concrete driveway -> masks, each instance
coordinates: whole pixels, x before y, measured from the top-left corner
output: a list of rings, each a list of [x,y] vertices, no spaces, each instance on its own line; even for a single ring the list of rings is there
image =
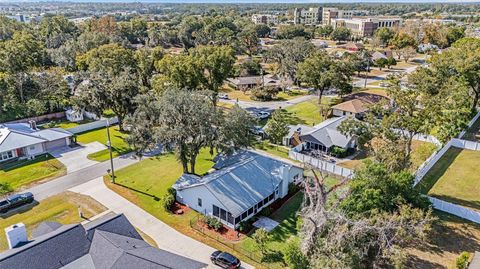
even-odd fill
[[[98,162],[88,159],[87,156],[92,153],[98,152],[107,148],[106,146],[98,142],[90,143],[71,148],[72,147],[65,147],[54,150],[49,153],[56,158],[67,167],[67,173],[71,173],[91,166],[97,164]]]
[[[90,196],[105,206],[110,210],[116,213],[123,213],[133,225],[141,230],[152,238],[157,244],[159,248],[209,264],[208,268],[219,268],[210,262],[210,254],[216,250],[213,248],[187,236],[177,231],[134,204],[124,198],[111,190],[103,184],[103,177],[98,178],[90,181],[78,186],[71,188],[70,191]],[[242,268],[255,268],[246,263],[242,263]]]

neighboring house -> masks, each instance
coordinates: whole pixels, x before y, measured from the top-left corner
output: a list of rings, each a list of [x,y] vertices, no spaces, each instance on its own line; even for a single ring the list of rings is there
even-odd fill
[[[243,77],[231,78],[227,79],[227,82],[233,87],[237,90],[248,90],[262,85],[262,80],[263,82],[263,86],[268,87],[275,87],[279,86],[279,82],[275,79],[265,76],[246,76],[248,77]]]
[[[418,51],[421,53],[425,53],[429,51],[438,51],[439,49],[440,48],[436,45],[429,43],[425,44],[420,44],[418,47]]]
[[[55,149],[70,145],[73,134],[61,128],[52,128],[39,130],[33,120],[27,123],[0,124],[0,162],[16,159],[22,159],[34,157]]]
[[[284,138],[284,143],[289,146],[295,146],[300,145],[296,142],[297,138],[303,145],[301,150],[320,150],[328,153],[335,147],[346,149],[355,148],[356,146],[356,139],[351,136],[344,136],[338,129],[339,125],[348,117],[336,117],[328,119],[317,125],[312,127],[306,126],[294,126],[295,129],[291,130],[292,136]]]
[[[82,110],[81,111],[73,109],[67,109],[65,113],[67,120],[71,122],[78,122],[82,121],[86,118],[93,120],[98,120],[99,118],[98,116],[93,113]]]
[[[369,107],[375,104],[382,102],[389,103],[389,98],[385,96],[381,95],[363,92],[359,92],[344,97],[344,102],[340,103],[336,105],[332,106],[332,115],[337,117],[344,116],[350,116],[354,117],[358,119],[362,119],[365,114],[369,109]]]
[[[345,49],[348,49],[346,50],[356,52],[361,50],[365,48],[364,47],[363,44],[359,43],[356,43],[350,42],[345,45]]]
[[[372,53],[371,57],[372,61],[375,61],[379,59],[387,59],[391,57],[393,57],[392,51],[388,50],[389,51],[376,51]]]
[[[16,243],[16,247],[0,254],[0,269],[16,269],[20,268],[37,269],[86,269],[141,268],[172,268],[177,269],[190,268],[195,269],[206,268],[207,265],[173,253],[153,247],[146,242],[123,214],[119,215],[111,213],[100,218],[83,225],[81,224],[61,225],[52,222],[40,224],[32,234],[36,236],[31,240],[27,240],[27,233],[23,224],[17,224],[6,229],[8,240]]]
[[[190,174],[183,174],[172,187],[176,190],[176,197],[177,201],[203,214],[216,217],[224,224],[232,228],[237,228],[240,223],[249,219],[273,202],[286,196],[288,192],[288,184],[303,180],[303,169],[292,163],[267,156],[251,151],[241,151],[229,156],[221,156],[217,158],[214,166],[216,170],[202,177]]]
[[[335,116],[339,117],[344,116],[351,116],[359,119],[363,118],[364,114],[368,109],[364,102],[358,99],[355,99],[340,103],[332,107],[332,115]]]

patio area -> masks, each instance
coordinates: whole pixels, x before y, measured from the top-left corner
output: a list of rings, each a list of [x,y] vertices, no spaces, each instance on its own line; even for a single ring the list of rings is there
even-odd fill
[[[267,217],[262,217],[259,217],[259,219],[253,223],[253,226],[257,228],[262,228],[269,232],[276,228],[279,224],[280,223],[276,221]]]

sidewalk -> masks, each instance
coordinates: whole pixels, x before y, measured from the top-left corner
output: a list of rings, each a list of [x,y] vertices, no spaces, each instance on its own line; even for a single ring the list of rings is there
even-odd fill
[[[212,265],[209,258],[211,253],[216,250],[181,233],[180,233],[142,209],[106,187],[101,176],[95,179],[78,186],[71,188],[70,191],[90,196],[105,206],[110,210],[116,213],[123,213],[133,225],[141,230],[152,238],[157,244],[159,248],[191,258],[205,263],[210,264],[208,268],[218,268]],[[253,268],[251,265],[243,264],[242,268]]]

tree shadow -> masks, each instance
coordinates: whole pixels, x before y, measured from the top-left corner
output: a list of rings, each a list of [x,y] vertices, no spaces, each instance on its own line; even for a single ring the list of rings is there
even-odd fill
[[[432,195],[433,197],[449,202],[459,205],[472,208],[475,209],[480,210],[480,201],[471,201],[458,198],[447,195]]]
[[[155,195],[150,194],[141,190],[136,189],[126,185],[119,183],[115,182],[114,184],[119,186],[130,190],[147,196],[151,197],[156,201],[160,201],[160,198]]]
[[[432,231],[427,235],[426,243],[414,245],[414,249],[437,256],[442,256],[446,253],[461,253],[462,251],[473,252],[480,250],[480,232],[476,233],[474,231],[479,231],[480,225],[474,223],[440,211],[436,210],[435,209],[434,214],[438,219],[432,226]],[[437,264],[433,261],[428,261],[415,256],[410,256],[407,265],[409,264],[413,266],[406,266],[409,268],[445,268],[445,264],[441,265]]]
[[[284,254],[281,252],[277,250],[269,250],[268,252],[264,254],[261,260],[261,262],[270,263],[280,263],[278,262],[285,264],[284,261]]]

